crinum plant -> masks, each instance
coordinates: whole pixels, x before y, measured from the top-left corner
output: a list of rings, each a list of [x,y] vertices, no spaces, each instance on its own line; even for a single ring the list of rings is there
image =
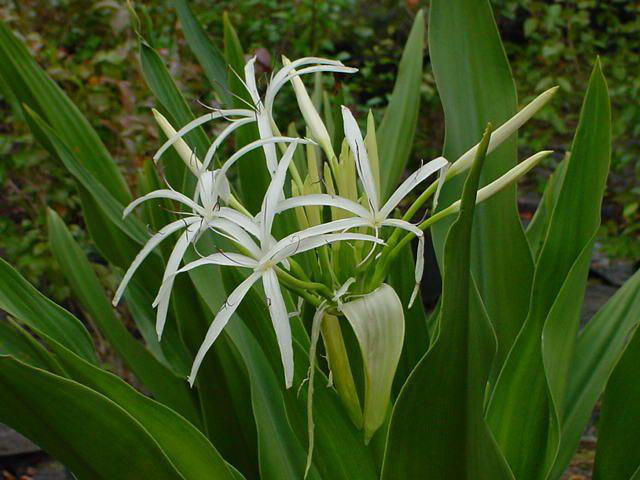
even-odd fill
[[[23,45],[3,26],[0,30],[0,78],[39,141],[76,178],[86,224],[98,252],[120,277],[110,304],[89,262],[58,215],[48,210],[50,247],[88,317],[136,378],[135,389],[101,367],[86,329],[77,318],[41,295],[4,261],[0,266],[0,307],[10,315],[0,326],[0,419],[35,440],[81,478],[228,479],[342,478],[527,479],[561,478],[607,379],[595,475],[599,478],[632,478],[640,462],[628,439],[637,437],[638,406],[631,406],[624,422],[615,410],[624,399],[638,397],[629,382],[638,341],[628,335],[637,326],[640,277],[636,274],[580,331],[579,314],[609,161],[609,103],[599,61],[594,69],[572,148],[551,178],[536,215],[524,231],[516,211],[516,181],[550,153],[543,150],[518,163],[515,132],[550,101],[557,89],[547,90],[518,110],[511,76],[487,1],[432,1],[430,7],[430,58],[444,108],[447,133],[442,155],[404,174],[418,114],[425,25],[422,13],[416,15],[385,116],[377,127],[371,113],[359,124],[360,111],[322,88],[322,77],[345,82],[358,71],[337,61],[314,57],[282,61],[267,80],[256,75],[256,58],[245,60],[234,27],[224,18],[224,55],[211,43],[184,0],[175,2],[185,37],[215,90],[216,103],[195,118],[156,51],[145,41],[136,12],[131,13],[139,35],[142,71],[157,101],[154,117],[166,139],[140,173],[136,200],[100,140],[72,103],[31,59]],[[427,315],[419,297],[428,232],[432,240],[443,282],[439,306]],[[285,130],[278,106],[284,88],[295,94],[298,110]],[[122,324],[131,318],[140,339]],[[305,87],[313,78],[316,88],[311,96]]]

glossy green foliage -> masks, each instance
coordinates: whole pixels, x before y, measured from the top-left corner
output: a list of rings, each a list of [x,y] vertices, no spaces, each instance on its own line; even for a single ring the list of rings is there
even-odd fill
[[[434,0],[431,5],[429,28],[429,49],[434,74],[444,109],[446,130],[443,156],[453,162],[478,141],[487,122],[491,122],[496,128],[517,112],[516,90],[513,79],[488,0]],[[533,262],[516,207],[516,187],[511,186],[478,206],[472,234],[472,271],[481,296],[497,335],[498,347],[494,377],[505,358],[527,314],[533,270]],[[480,179],[482,187],[517,164],[517,140],[515,134],[488,157]],[[446,183],[440,198],[439,208],[443,208],[459,197],[462,187],[461,178]],[[441,255],[446,233],[451,221],[444,220],[433,227],[433,237],[437,255]]]
[[[438,322],[438,334],[429,350],[416,367],[403,387],[394,407],[390,427],[383,472],[384,479],[424,477],[442,479],[449,478],[464,479],[481,478],[504,479],[512,478],[506,462],[498,450],[485,421],[483,411],[485,388],[496,346],[494,333],[482,305],[471,306],[479,300],[470,270],[470,243],[476,193],[490,135],[488,128],[464,186],[461,209],[447,236],[444,252],[443,295]]]
[[[610,159],[610,111],[606,85],[598,63],[596,64],[582,110],[581,118],[558,199],[551,215],[547,233],[537,262],[529,314],[499,378],[489,407],[489,419],[497,438],[518,478],[538,478],[551,468],[562,436],[566,389],[578,330],[581,301],[583,297],[594,235],[599,225],[600,206]]]
[[[0,259],[0,308],[10,316],[0,322],[0,420],[21,431],[65,464],[79,480],[141,478],[198,480],[303,479],[310,444],[308,422],[313,413],[314,449],[307,478],[333,480],[406,478],[556,480],[562,476],[600,394],[605,390],[595,476],[599,479],[638,477],[639,459],[634,449],[640,424],[637,398],[638,324],[640,277],[638,273],[578,332],[579,316],[610,156],[610,115],[607,87],[598,63],[592,74],[570,156],[559,167],[525,236],[517,214],[515,185],[475,207],[476,190],[517,164],[515,136],[487,156],[488,131],[470,172],[446,185],[439,203],[443,207],[462,196],[460,215],[436,225],[433,235],[444,283],[439,307],[429,318],[421,305],[405,308],[414,285],[412,252],[407,247],[387,280],[396,293],[378,297],[379,305],[357,292],[344,306],[348,319],[338,317],[358,399],[364,406],[364,428],[353,422],[336,388],[327,388],[329,370],[321,343],[317,354],[312,411],[307,398],[310,304],[290,319],[295,360],[294,387],[287,390],[263,288],[253,287],[205,359],[193,390],[184,378],[213,316],[226,305],[227,296],[245,277],[234,268],[208,266],[177,277],[162,343],[157,341],[152,304],[171,246],[165,245],[148,258],[134,278],[118,311],[109,306],[109,289],[58,214],[48,210],[49,245],[75,299],[134,376],[140,392],[100,366],[89,334],[80,320],[43,296],[8,264]],[[121,219],[122,209],[131,198],[121,176],[92,127],[3,24],[0,30],[0,87],[41,144],[68,172],[78,187],[85,223],[101,257],[119,274],[130,262],[152,231],[177,218],[171,201]],[[481,139],[487,121],[497,127],[518,110],[515,87],[488,0],[433,0],[430,7],[429,46],[432,66],[446,117],[445,156],[452,161]],[[418,11],[403,51],[389,105],[376,133],[383,197],[398,184],[411,153],[424,84],[425,19]],[[216,20],[225,48],[219,48],[196,18],[188,1],[173,1],[186,42],[222,105],[246,108],[248,97],[240,80],[247,50],[252,47],[225,16]],[[173,79],[147,11],[138,9],[133,26],[149,40],[139,39],[141,70],[158,106],[177,129],[195,117],[185,96]],[[255,214],[270,178],[260,148],[239,163],[239,178],[230,178],[234,191]],[[351,100],[342,88],[324,90],[316,88],[334,144],[343,138],[339,106]],[[191,176],[173,151],[162,158],[165,178],[180,190],[193,188]],[[151,160],[139,175],[139,191],[146,192],[163,186]],[[199,157],[210,145],[204,129],[198,128],[184,138]],[[235,132],[235,150],[257,138],[256,126],[248,125]],[[184,260],[219,251],[207,234]],[[288,310],[294,312],[298,291],[284,292]],[[320,1],[321,23],[335,17]],[[134,322],[143,341],[127,330]],[[296,163],[306,169],[302,150]]]

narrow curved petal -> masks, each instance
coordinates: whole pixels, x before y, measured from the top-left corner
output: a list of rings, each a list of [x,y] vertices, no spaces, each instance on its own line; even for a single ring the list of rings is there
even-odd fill
[[[166,189],[160,189],[151,192],[140,197],[131,202],[123,211],[123,218],[127,216],[139,205],[146,201],[158,198],[170,199],[181,203],[189,207],[199,214],[201,215],[205,212],[203,208],[187,196],[177,191]]]
[[[264,256],[268,258],[274,255],[279,251],[293,245],[298,245],[303,241],[309,238],[327,234],[339,231],[343,232],[350,229],[368,225],[371,224],[369,220],[355,217],[353,218],[341,219],[314,226],[291,234],[280,240],[274,245],[270,249]]]
[[[488,155],[497,148],[502,142],[508,138],[515,132],[544,106],[554,95],[559,88],[556,86],[542,93],[505,123],[492,132],[487,152]],[[450,178],[468,169],[471,165],[476,154],[479,144],[476,144],[453,163],[446,178]]]
[[[449,163],[440,170],[435,195],[434,193],[432,211],[436,210],[438,203],[440,194],[443,186],[447,178],[448,171],[450,168],[451,164]]]
[[[276,211],[276,207],[282,195],[287,172],[294,155],[297,144],[291,142],[279,163],[268,188],[265,194],[261,210],[261,230],[260,241],[263,249],[271,239],[271,230]]]
[[[258,224],[254,222],[253,218],[246,215],[234,209],[227,207],[221,207],[215,211],[216,216],[230,221],[234,223],[256,238],[260,238],[260,228]]]
[[[355,68],[345,66],[341,64],[334,64],[318,65],[311,67],[304,68],[298,71],[293,71],[294,67],[285,75],[276,78],[270,84],[265,97],[265,106],[268,112],[272,111],[274,101],[277,94],[286,83],[291,80],[302,75],[318,72],[351,73],[359,71]],[[291,65],[285,63],[285,67]]]
[[[172,222],[153,235],[136,256],[123,277],[114,295],[112,303],[115,307],[120,300],[129,282],[137,269],[144,260],[153,250],[156,246],[173,233],[194,223],[200,221],[200,217],[189,217]]]
[[[425,240],[424,235],[419,237],[419,240],[416,255],[415,277],[416,283],[412,292],[408,306],[408,309],[412,307],[417,296],[419,292],[419,288],[421,283],[424,270],[424,256]]]
[[[260,249],[246,231],[235,223],[224,218],[214,218],[207,223],[207,226],[215,232],[222,235],[231,240],[239,244],[253,255],[257,257],[260,256]]]
[[[156,316],[156,331],[159,340],[161,338],[165,323],[170,299],[171,292],[175,277],[175,272],[177,271],[189,245],[193,240],[197,234],[199,229],[197,223],[187,227],[186,231],[182,233],[175,245],[167,261],[162,283],[152,306],[157,307]]]
[[[277,277],[276,272],[272,269],[267,269],[262,276],[263,285],[274,330],[275,331],[285,375],[285,382],[286,388],[290,388],[293,382],[294,364],[291,332],[288,313]]]
[[[315,143],[310,140],[306,139],[282,136],[275,136],[268,138],[262,138],[254,141],[246,145],[238,150],[226,161],[218,172],[224,176],[225,176],[230,168],[234,165],[236,161],[249,152],[266,144],[285,143]],[[216,178],[222,178],[221,176]]]
[[[398,219],[387,219],[381,224],[387,226],[391,226],[409,231],[417,236],[419,241],[416,255],[415,272],[415,281],[416,283],[407,308],[411,308],[417,295],[424,271],[424,252],[425,240],[423,231],[411,223]]]
[[[342,112],[345,137],[354,156],[358,173],[371,207],[377,213],[379,209],[379,203],[375,180],[369,161],[361,132],[354,117],[348,108],[342,105]]]
[[[284,85],[288,81],[286,78],[293,70],[304,65],[316,64],[321,65],[344,66],[340,61],[321,58],[319,57],[304,57],[295,60],[284,66],[274,75],[269,85],[266,97],[274,98],[279,88],[276,87]]]
[[[315,206],[328,206],[342,209],[350,212],[360,217],[367,218],[373,217],[371,212],[358,203],[340,196],[320,193],[322,194],[315,194],[303,195],[289,198],[282,201],[277,205],[276,213],[280,213],[289,209],[298,207]]]
[[[246,268],[255,268],[257,265],[257,261],[244,255],[233,252],[218,252],[204,257],[194,261],[190,262],[175,272],[175,274],[184,273],[195,268],[205,265],[232,266]]]
[[[206,354],[226,325],[253,284],[262,276],[262,272],[254,272],[246,279],[230,294],[225,303],[218,312],[207,332],[204,340],[196,355],[188,380],[191,386],[194,384],[197,373]]]
[[[256,107],[256,109],[261,101],[259,93],[257,88],[255,76],[255,66],[256,56],[252,56],[246,63],[244,69],[244,75],[245,79],[244,82],[247,89]]]
[[[330,136],[324,123],[317,111],[299,75],[301,73],[294,70],[291,75],[287,76],[293,86],[299,108],[304,118],[306,124],[309,129],[312,138],[316,141],[328,152],[332,149]],[[290,64],[289,60],[283,56],[283,62],[285,65]],[[331,68],[338,68],[336,67],[328,67]]]
[[[254,64],[257,57],[253,56],[245,65],[245,82],[256,108],[255,119],[257,123],[259,135],[261,139],[265,139],[273,137],[273,131],[271,127],[271,120],[270,111],[265,108],[261,99],[256,85]],[[271,175],[274,176],[278,164],[275,146],[273,143],[266,143],[262,145],[265,155],[267,167]]]
[[[270,260],[274,263],[278,263],[289,257],[309,250],[340,241],[367,241],[379,244],[384,244],[384,241],[371,235],[351,233],[340,233],[338,234],[330,234],[320,235],[308,238],[282,248],[270,258],[265,258],[261,260],[262,264]]]
[[[350,287],[357,280],[353,277],[350,277],[344,282],[338,290],[334,292],[334,297],[331,299],[338,304],[339,308],[342,303],[341,298],[347,293]]]
[[[380,210],[380,216],[383,218],[387,218],[405,196],[407,195],[418,185],[436,172],[447,166],[450,163],[443,157],[439,157],[430,161],[411,174],[393,193],[384,205]]]
[[[257,120],[253,117],[248,117],[235,120],[231,121],[218,135],[207,151],[203,161],[203,168],[207,169],[212,160],[217,150],[225,139],[232,133],[237,129],[244,125],[251,123]]]
[[[214,110],[191,121],[170,136],[165,132],[169,137],[167,141],[160,148],[152,158],[156,161],[159,159],[165,151],[175,143],[182,139],[183,136],[192,130],[208,122],[219,118],[232,117],[254,117],[255,113],[253,111],[246,109],[231,109],[221,110]],[[154,115],[158,118],[163,118],[166,122],[166,119],[158,112],[154,110]]]

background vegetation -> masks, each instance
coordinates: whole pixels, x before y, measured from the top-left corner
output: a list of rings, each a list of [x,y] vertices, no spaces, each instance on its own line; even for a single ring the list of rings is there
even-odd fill
[[[520,134],[521,155],[549,147],[559,152],[550,162],[557,162],[568,147],[577,122],[581,99],[595,55],[601,55],[612,98],[614,117],[613,164],[606,195],[605,214],[600,246],[611,257],[640,258],[640,40],[640,3],[626,0],[496,0],[492,3],[517,83],[521,105],[552,84],[560,84],[561,94]],[[152,100],[139,71],[136,37],[130,26],[126,2],[114,0],[3,0],[0,4],[0,18],[25,39],[32,53],[91,121],[115,158],[133,180],[138,167],[159,146],[158,136],[150,111]],[[345,96],[347,103],[367,105],[377,114],[386,103],[402,48],[415,10],[429,2],[414,0],[269,0],[217,1],[191,0],[191,4],[213,39],[222,39],[222,14],[227,10],[247,50],[257,53],[265,75],[276,57],[283,53],[292,58],[312,54],[338,58],[361,69],[350,81]],[[45,204],[54,208],[73,229],[73,233],[100,269],[100,261],[84,235],[73,180],[35,142],[23,120],[12,115],[10,104],[13,100],[0,83],[0,254],[47,294],[59,301],[67,301],[69,293],[46,246]],[[215,101],[185,44],[170,1],[153,2],[148,0],[136,2],[147,5],[150,39],[158,47],[184,92],[199,92],[200,96],[189,101]],[[422,83],[423,101],[413,159],[430,158],[440,153],[444,126],[439,101],[427,60]],[[523,199],[537,199],[540,187],[554,165],[550,163],[538,169],[523,189]],[[293,96],[282,98],[294,108]]]

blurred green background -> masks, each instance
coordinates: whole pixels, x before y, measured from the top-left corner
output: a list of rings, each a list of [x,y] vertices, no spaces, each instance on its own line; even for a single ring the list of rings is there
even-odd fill
[[[596,55],[601,55],[613,103],[614,138],[612,168],[606,195],[600,250],[610,257],[638,261],[640,252],[640,2],[635,0],[492,0],[492,4],[514,75],[521,105],[555,83],[562,88],[552,103],[519,134],[521,156],[549,147],[559,153],[527,178],[521,188],[523,218],[529,214],[556,162],[570,146],[588,76]],[[160,145],[150,109],[153,103],[138,68],[137,39],[130,26],[128,9],[124,0],[0,0],[0,18],[25,40],[33,55],[87,116],[133,184],[136,170]],[[283,53],[292,58],[314,54],[338,59],[361,70],[343,86],[348,104],[370,108],[379,116],[392,89],[396,66],[416,9],[429,6],[425,0],[240,0],[215,1],[193,0],[189,3],[218,45],[222,46],[222,12],[228,12],[247,51],[256,53],[266,70]],[[71,177],[36,144],[25,123],[13,115],[5,87],[0,85],[0,253],[34,284],[61,303],[70,295],[46,247],[45,204],[61,214],[89,255],[99,263],[83,231],[79,203]],[[150,39],[159,49],[189,101],[214,101],[202,74],[186,46],[170,1],[137,1],[147,7],[154,34]],[[444,138],[442,112],[427,58],[422,83],[422,105],[413,156],[415,162],[438,155]],[[295,109],[294,97],[284,95],[285,108]]]

